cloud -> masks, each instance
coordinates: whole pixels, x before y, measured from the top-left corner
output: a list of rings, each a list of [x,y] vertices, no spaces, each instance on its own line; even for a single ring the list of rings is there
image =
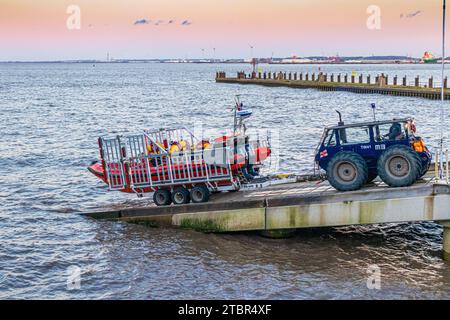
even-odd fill
[[[407,13],[402,13],[400,16],[400,18],[413,18],[420,15],[423,12],[420,10],[416,10],[418,11]]]
[[[170,25],[175,24],[176,20],[172,19],[165,21],[167,20],[156,19],[152,20],[144,18],[136,20],[133,24],[136,25],[153,25],[157,26],[162,25]],[[192,22],[188,20],[184,20],[179,24],[182,26],[188,26],[192,24]]]
[[[140,25],[149,24],[150,22],[151,21],[144,18],[142,19],[136,20],[134,23],[134,25]]]

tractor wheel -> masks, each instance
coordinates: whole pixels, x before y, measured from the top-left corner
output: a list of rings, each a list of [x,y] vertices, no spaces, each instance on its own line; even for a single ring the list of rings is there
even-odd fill
[[[209,190],[208,189],[205,185],[200,185],[192,188],[190,192],[190,197],[193,203],[197,203],[208,202],[210,194]]]
[[[177,205],[184,204],[186,204],[190,202],[190,194],[188,190],[185,188],[181,187],[173,190],[172,195],[172,202]]]
[[[171,196],[171,194],[169,190],[161,189],[159,189],[155,191],[153,195],[153,199],[154,203],[158,206],[161,206],[170,205],[172,201]]]
[[[368,176],[368,169],[365,160],[358,154],[353,152],[341,151],[334,156],[329,163],[327,169],[328,182],[335,188],[340,191],[348,191],[360,189],[367,180]]]
[[[375,170],[369,170],[368,173],[368,177],[366,181],[366,184],[368,184],[372,182],[378,175],[377,171]]]
[[[422,163],[420,175],[419,175],[418,179],[422,178],[427,172],[429,169],[431,165],[431,161],[429,160],[425,165]]]
[[[382,154],[378,160],[377,167],[378,173],[382,181],[388,185],[394,187],[399,187],[412,185],[419,177],[422,170],[421,160],[417,153],[413,151],[410,147],[403,145],[396,145],[389,148]]]

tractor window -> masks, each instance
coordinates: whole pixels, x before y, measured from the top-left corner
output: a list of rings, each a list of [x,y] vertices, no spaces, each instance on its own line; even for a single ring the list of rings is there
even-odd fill
[[[327,146],[336,146],[336,141],[335,134],[334,130],[329,130],[327,133],[326,137],[324,141],[324,145]]]
[[[375,141],[381,142],[382,141],[391,141],[403,139],[405,138],[405,131],[403,123],[395,122],[393,123],[389,123],[376,126],[375,127]]]
[[[343,132],[340,132],[340,141],[342,145],[354,144],[369,143],[370,143],[370,138],[369,127],[351,127],[343,130],[342,131],[346,130],[344,135]]]

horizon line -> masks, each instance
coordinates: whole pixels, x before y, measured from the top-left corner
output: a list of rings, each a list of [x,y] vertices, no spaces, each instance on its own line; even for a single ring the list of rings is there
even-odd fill
[[[240,57],[228,58],[202,58],[198,57],[192,58],[113,58],[109,60],[92,58],[72,59],[58,59],[26,60],[0,60],[0,63],[51,63],[74,62],[109,62],[142,61],[192,61],[215,61],[219,62],[223,61],[238,60],[243,61],[252,59],[263,60],[294,59],[315,58],[339,58],[343,59],[356,58],[381,58],[392,59],[396,58],[421,60],[423,58],[404,55],[357,55],[335,56],[313,55],[309,55],[307,56],[294,56],[272,57],[266,57],[244,58]],[[440,60],[440,57],[434,58]],[[448,59],[449,57],[444,58]]]

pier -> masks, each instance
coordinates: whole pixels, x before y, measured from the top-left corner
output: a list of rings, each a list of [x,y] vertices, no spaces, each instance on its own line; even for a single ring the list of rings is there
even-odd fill
[[[104,212],[92,212],[83,214],[96,219],[118,220],[147,225],[153,227],[182,227],[204,232],[258,231],[269,236],[283,236],[296,229],[316,227],[335,227],[352,225],[429,221],[439,222],[444,226],[443,257],[450,260],[450,186],[446,184],[436,184],[429,177],[410,187],[390,188],[380,181],[376,181],[357,191],[347,192],[338,192],[325,181],[306,181],[283,184],[248,191],[213,194],[209,203],[159,207],[153,206],[121,209]]]
[[[376,94],[381,94],[408,97],[417,97],[436,100],[441,99],[441,84],[439,84],[431,77],[424,81],[417,75],[413,80],[409,79],[405,76],[401,78],[395,76],[391,78],[388,75],[382,74],[376,76],[359,74],[329,74],[321,72],[317,73],[287,72],[263,72],[246,74],[245,72],[237,72],[236,77],[227,77],[226,72],[216,72],[215,82],[220,83],[249,84],[269,86],[276,86],[296,88],[311,88],[326,91],[346,91],[355,93]],[[450,100],[450,91],[447,86],[447,78],[445,78],[443,83],[444,87],[444,99]]]

